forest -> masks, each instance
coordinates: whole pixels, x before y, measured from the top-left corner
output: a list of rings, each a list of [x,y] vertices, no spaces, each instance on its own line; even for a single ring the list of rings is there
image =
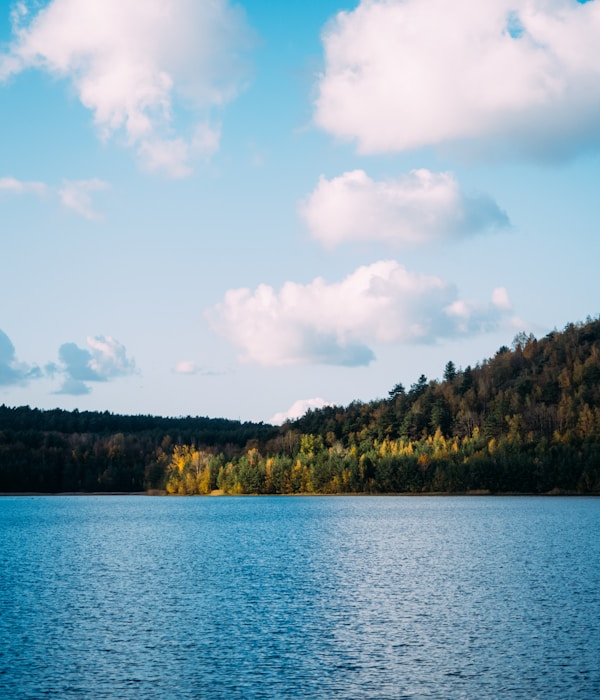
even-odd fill
[[[167,418],[0,406],[0,493],[139,492],[175,494],[500,493],[561,494],[600,494],[600,319],[587,319],[585,323],[571,324],[540,339],[521,333],[494,355],[472,367],[459,368],[449,359],[439,380],[421,375],[408,389],[396,382],[384,398],[309,411],[303,417],[280,426],[209,418]]]

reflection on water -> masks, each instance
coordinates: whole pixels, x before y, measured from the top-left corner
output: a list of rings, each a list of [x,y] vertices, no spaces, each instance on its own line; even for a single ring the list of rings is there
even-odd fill
[[[8,497],[0,499],[0,696],[10,698],[418,698],[596,698],[600,696],[600,499],[335,497],[285,498]]]

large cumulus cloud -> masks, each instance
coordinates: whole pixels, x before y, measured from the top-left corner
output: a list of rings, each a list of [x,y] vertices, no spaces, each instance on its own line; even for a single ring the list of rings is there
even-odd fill
[[[508,215],[488,196],[481,194],[468,195],[463,192],[452,173],[434,173],[425,169],[419,169],[394,179],[375,181],[362,170],[351,171],[332,179],[321,177],[316,188],[301,205],[301,211],[312,236],[329,248],[347,241],[383,241],[398,246],[420,245],[448,239],[455,239],[508,226]]]
[[[469,155],[510,153],[544,158],[562,158],[600,141],[600,3],[571,0],[524,0],[518,4],[508,0],[426,0],[364,0],[354,11],[340,12],[324,31],[325,67],[318,84],[315,117],[316,124],[341,139],[354,140],[362,153],[400,151],[430,145],[449,144],[467,149]]]
[[[38,3],[17,2],[13,14],[13,40],[8,51],[0,59],[0,81],[31,67],[39,68],[71,82],[82,104],[93,112],[95,125],[104,139],[119,131],[136,151],[143,166],[151,170],[160,170],[175,178],[189,175],[193,157],[211,154],[218,147],[219,127],[210,122],[211,110],[222,106],[239,92],[244,73],[240,54],[249,44],[249,33],[242,10],[225,0],[206,2],[191,0],[53,0],[40,9]],[[175,130],[175,111],[186,116],[192,124],[183,135]]]
[[[360,267],[340,282],[328,283],[320,277],[305,285],[287,281],[279,292],[263,283],[253,291],[244,288],[229,290],[225,295],[224,300],[208,313],[214,327],[240,349],[242,360],[268,366],[296,365],[309,363],[353,366],[368,365],[375,357],[373,345],[421,342],[434,342],[438,339],[491,330],[511,308],[505,291],[496,289],[491,303],[479,304],[460,299],[456,288],[438,277],[410,272],[395,261],[389,260]]]

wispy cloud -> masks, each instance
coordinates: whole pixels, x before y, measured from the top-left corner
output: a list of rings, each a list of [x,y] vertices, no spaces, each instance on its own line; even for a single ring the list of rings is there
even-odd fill
[[[109,189],[109,184],[97,178],[76,181],[64,180],[61,187],[53,187],[44,183],[35,181],[24,181],[11,177],[0,178],[0,193],[4,192],[17,195],[31,193],[40,196],[46,195],[57,198],[63,207],[78,214],[91,221],[98,221],[102,219],[102,214],[93,207],[92,193]]]
[[[223,301],[207,313],[213,326],[242,351],[241,360],[268,366],[277,366],[313,363],[352,366],[368,365],[375,357],[372,345],[422,342],[429,343],[438,339],[478,333],[494,329],[508,312],[508,298],[505,292],[494,292],[492,303],[482,304],[461,300],[455,286],[437,277],[410,272],[392,259],[360,267],[340,282],[328,284],[320,277],[305,285],[287,281],[279,292],[264,283],[253,292],[248,289],[235,289],[227,292]]]
[[[203,370],[196,362],[189,360],[182,360],[177,362],[174,368],[174,372],[177,374],[188,375],[194,375],[199,373]]]
[[[198,375],[206,377],[222,376],[222,375],[230,373],[228,371],[211,369],[204,367],[192,360],[180,360],[174,365],[173,372],[176,374],[187,376],[191,376]]]
[[[196,126],[192,139],[188,141],[182,138],[146,140],[139,145],[138,154],[142,168],[149,172],[162,171],[174,178],[182,178],[191,175],[193,171],[191,164],[192,160],[201,159],[208,160],[219,150],[221,131],[220,125],[211,125],[205,122]]]
[[[11,177],[0,178],[0,193],[4,192],[12,194],[33,194],[37,196],[43,196],[47,193],[48,189],[44,183],[35,181],[24,181]]]
[[[398,178],[375,182],[362,170],[351,171],[330,180],[322,176],[316,188],[302,204],[300,209],[312,236],[329,248],[347,241],[383,241],[398,246],[419,245],[441,240],[461,237],[509,226],[508,215],[487,195],[466,195],[451,173],[435,173],[420,168]]]
[[[524,155],[548,159],[568,156],[584,148],[599,145],[600,95],[600,3],[569,0],[528,0],[516,4],[511,0],[460,0],[450,3],[445,0],[363,0],[354,11],[340,12],[323,33],[326,66],[318,84],[315,123],[337,137],[355,141],[363,153],[388,152],[449,143],[466,150],[471,155]]]
[[[120,131],[128,145],[134,148],[145,168],[161,171],[172,177],[183,177],[191,172],[191,162],[196,155],[211,154],[218,148],[217,127],[206,127],[212,111],[220,108],[239,92],[247,70],[240,56],[252,42],[243,11],[226,0],[203,2],[192,0],[53,0],[34,13],[24,2],[18,3],[12,16],[14,38],[7,53],[0,59],[0,81],[33,67],[70,81],[84,106],[93,112],[95,124],[103,140]],[[175,106],[193,124],[186,134],[177,134],[174,129]]]
[[[96,221],[101,219],[102,215],[94,209],[92,200],[91,193],[105,190],[109,187],[108,183],[96,178],[88,180],[70,181],[65,181],[62,186],[58,191],[58,195],[63,206],[79,214],[89,220]]]

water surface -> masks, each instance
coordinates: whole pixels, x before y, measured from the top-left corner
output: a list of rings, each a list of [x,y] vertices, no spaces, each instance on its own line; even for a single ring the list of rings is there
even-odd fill
[[[54,698],[545,698],[600,698],[600,498],[339,497],[169,498],[83,496],[79,497],[7,497],[0,499],[0,697],[25,699]]]

